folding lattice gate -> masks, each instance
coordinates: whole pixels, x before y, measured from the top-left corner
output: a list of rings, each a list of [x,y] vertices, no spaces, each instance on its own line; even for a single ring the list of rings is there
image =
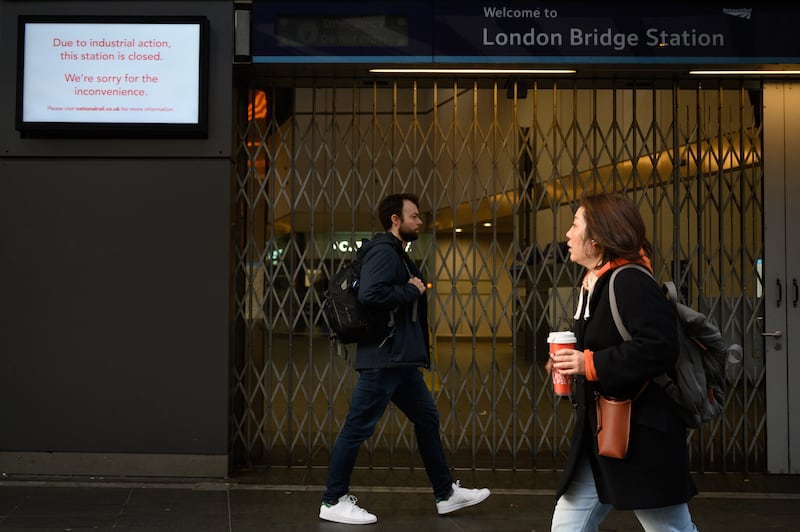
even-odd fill
[[[547,471],[564,465],[573,415],[568,401],[554,399],[544,368],[546,331],[568,326],[574,310],[579,271],[564,258],[563,242],[578,198],[584,190],[620,190],[634,199],[644,214],[655,250],[653,261],[658,278],[675,278],[686,301],[712,315],[728,340],[745,345],[745,360],[732,369],[725,417],[689,434],[692,466],[696,471],[764,471],[766,467],[764,343],[754,325],[763,313],[759,277],[763,246],[763,162],[761,156],[760,88],[643,83],[510,82],[503,80],[296,80],[285,86],[258,86],[253,80],[240,87],[237,176],[235,183],[235,285],[233,351],[233,453],[236,466],[324,466],[344,416],[356,375],[328,343],[320,296],[326,279],[349,259],[360,240],[380,230],[372,212],[382,196],[390,192],[413,191],[421,197],[429,228],[410,253],[427,276],[435,366],[426,376],[441,411],[443,439],[452,467]],[[361,452],[359,467],[419,467],[413,432],[404,416],[391,408]]]

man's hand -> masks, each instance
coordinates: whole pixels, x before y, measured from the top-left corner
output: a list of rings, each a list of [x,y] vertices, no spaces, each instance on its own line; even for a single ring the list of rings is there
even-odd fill
[[[419,290],[420,294],[421,295],[425,293],[426,289],[426,287],[422,280],[417,277],[411,277],[408,282],[408,283],[413,285],[414,286]]]

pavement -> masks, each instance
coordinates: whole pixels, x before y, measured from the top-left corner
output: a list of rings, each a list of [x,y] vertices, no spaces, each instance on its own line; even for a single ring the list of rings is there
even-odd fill
[[[355,470],[350,492],[358,498],[358,504],[378,516],[377,524],[357,526],[320,521],[318,513],[326,469],[278,468],[242,473],[228,479],[192,479],[73,477],[47,478],[0,475],[0,531],[82,531],[86,530],[199,532],[292,531],[392,531],[403,532],[456,531],[507,531],[548,532],[557,472],[512,473],[477,471],[454,471],[454,475],[466,487],[489,487],[493,494],[482,504],[443,516],[437,515],[431,491],[423,472],[416,470]],[[694,520],[700,531],[772,532],[800,530],[800,475],[750,475],[737,473],[694,475],[701,492],[689,505]],[[601,527],[602,532],[642,531],[632,512],[612,511]]]

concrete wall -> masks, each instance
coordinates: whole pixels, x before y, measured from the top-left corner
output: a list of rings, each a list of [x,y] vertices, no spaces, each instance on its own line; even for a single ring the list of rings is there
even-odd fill
[[[114,1],[42,2],[0,0],[0,71],[8,73],[0,81],[0,369],[0,471],[9,474],[142,475],[210,477],[228,474],[228,354],[232,61],[233,54],[232,3],[228,0],[151,2]],[[210,20],[209,137],[202,139],[26,139],[14,129],[17,14],[21,14],[205,15]]]

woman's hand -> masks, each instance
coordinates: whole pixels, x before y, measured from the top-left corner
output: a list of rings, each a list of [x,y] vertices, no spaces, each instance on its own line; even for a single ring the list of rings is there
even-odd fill
[[[555,369],[564,374],[575,375],[580,375],[585,374],[585,356],[583,352],[573,349],[560,349],[550,355],[550,366]]]

